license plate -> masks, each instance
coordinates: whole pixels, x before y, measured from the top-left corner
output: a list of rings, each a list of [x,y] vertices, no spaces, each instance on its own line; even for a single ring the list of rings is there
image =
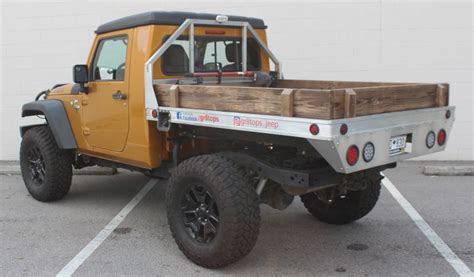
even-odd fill
[[[406,147],[406,143],[407,137],[406,135],[401,135],[403,136],[398,136],[390,138],[389,145],[389,152],[390,156],[397,155],[403,153]]]

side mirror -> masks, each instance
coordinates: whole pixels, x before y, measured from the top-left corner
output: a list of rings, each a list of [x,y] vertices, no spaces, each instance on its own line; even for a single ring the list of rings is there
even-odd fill
[[[73,81],[81,86],[81,91],[88,93],[88,89],[85,85],[88,81],[88,66],[86,65],[75,65],[73,68]]]

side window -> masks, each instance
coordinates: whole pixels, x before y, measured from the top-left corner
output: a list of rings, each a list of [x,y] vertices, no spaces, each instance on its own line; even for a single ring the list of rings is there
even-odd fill
[[[163,56],[163,60],[164,68],[166,72],[172,74],[181,73],[185,73],[189,71],[189,40],[176,40],[166,51]]]
[[[125,76],[126,59],[128,40],[127,36],[120,36],[122,37],[117,37],[106,39],[100,41],[94,59],[92,67],[92,80],[123,81]]]

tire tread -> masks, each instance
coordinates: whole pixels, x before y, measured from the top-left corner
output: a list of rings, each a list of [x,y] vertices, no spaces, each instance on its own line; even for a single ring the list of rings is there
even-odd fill
[[[59,149],[52,133],[48,126],[41,126],[29,129],[24,135],[21,146],[20,153],[20,160],[22,175],[26,186],[31,195],[36,199],[43,202],[48,202],[58,200],[64,197],[69,191],[72,179],[72,157],[71,152],[67,150]],[[45,179],[46,183],[42,185],[40,190],[37,189],[30,179],[28,169],[28,162],[27,151],[31,144],[36,144],[39,148],[46,165],[45,172],[46,170]]]
[[[380,195],[381,186],[380,182],[382,178],[378,172],[365,172],[361,176],[367,183],[368,181],[367,188],[359,191],[351,191],[346,195],[346,199],[335,199],[336,202],[330,205],[326,204],[320,200],[315,193],[309,193],[301,196],[301,199],[305,207],[308,211],[310,213],[320,221],[331,224],[340,225],[350,223],[359,219],[367,215],[375,206]]]
[[[175,187],[179,180],[186,177],[190,173],[198,175],[203,175],[216,189],[217,193],[223,200],[219,209],[220,213],[228,213],[232,215],[228,220],[225,229],[226,247],[221,247],[219,253],[214,253],[209,256],[201,256],[191,251],[180,238],[175,226],[172,224],[174,215],[168,212],[168,219],[173,237],[181,251],[191,260],[197,264],[207,268],[219,268],[230,264],[239,260],[249,253],[255,245],[259,234],[260,217],[259,202],[255,189],[247,177],[245,170],[229,159],[221,155],[216,154],[193,157],[182,162],[177,169],[173,170],[168,186],[166,197],[168,201],[167,206],[169,212],[172,207],[170,200],[175,197],[174,192]]]

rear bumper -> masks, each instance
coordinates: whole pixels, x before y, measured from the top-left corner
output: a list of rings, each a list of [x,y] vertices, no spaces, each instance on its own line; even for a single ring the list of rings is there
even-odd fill
[[[329,163],[337,172],[346,173],[350,173],[366,169],[409,159],[441,151],[445,149],[454,120],[454,106],[449,107],[433,108],[383,114],[360,117],[349,119],[333,120],[328,125],[330,132],[329,139],[324,140],[318,139],[307,139],[312,145]],[[346,156],[348,148],[352,145],[357,145],[361,154],[364,145],[370,141],[375,147],[375,156],[370,162],[366,162],[360,156],[358,161],[355,165],[351,166],[347,163]],[[393,156],[389,154],[389,142],[390,138],[399,135],[409,135],[411,138],[411,142],[407,144],[407,152]],[[441,147],[436,143],[431,149],[426,146],[426,139],[428,132],[433,131],[436,135],[440,129],[445,129],[447,136],[447,140]],[[347,134],[343,135],[339,134],[339,126],[343,123],[347,124],[349,130]],[[448,109],[451,113],[450,118],[446,118],[446,112]]]

